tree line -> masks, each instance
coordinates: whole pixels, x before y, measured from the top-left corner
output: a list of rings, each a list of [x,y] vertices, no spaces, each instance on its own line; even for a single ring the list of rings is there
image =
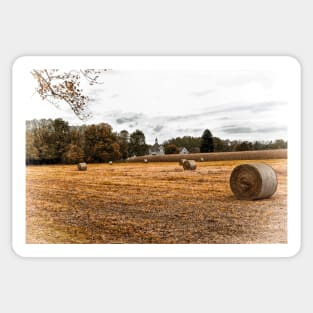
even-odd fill
[[[131,155],[144,155],[148,153],[148,146],[145,141],[145,136],[142,131],[137,130],[130,134],[126,129],[115,133],[109,124],[105,123],[77,126],[71,126],[64,120],[59,118],[54,120],[50,119],[32,120],[26,122],[26,164],[57,164],[59,163],[72,164],[79,162],[95,163],[121,160],[126,159]]]
[[[215,152],[224,152],[243,151],[262,150],[283,149],[287,149],[287,141],[282,139],[278,139],[274,141],[248,141],[236,140],[222,139],[218,137],[213,136],[205,130],[201,137],[196,137],[188,136],[173,138],[165,142],[165,147],[170,145],[172,151],[174,150],[173,147],[186,147],[190,153]]]
[[[124,160],[132,156],[141,156],[149,153],[149,146],[146,142],[144,132],[138,129],[131,133],[126,130],[118,132],[114,132],[110,124],[105,123],[77,126],[70,126],[67,122],[60,118],[56,119],[45,119],[26,121],[26,164],[74,164],[80,162],[84,162],[93,163]],[[163,142],[165,154],[178,153],[180,147],[185,147],[190,153],[205,152],[240,151],[286,148],[288,143],[280,139],[273,142],[255,142],[223,140],[217,137],[213,137],[209,130],[204,130],[202,137],[194,137],[188,136],[173,138]]]

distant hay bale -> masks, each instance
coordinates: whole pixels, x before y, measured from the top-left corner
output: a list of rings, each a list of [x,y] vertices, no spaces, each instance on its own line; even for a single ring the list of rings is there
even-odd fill
[[[111,161],[108,162],[110,166],[111,165],[114,163]]]
[[[205,161],[203,157],[201,157],[200,160],[200,162],[204,162]]]
[[[186,159],[180,159],[179,161],[179,165],[183,166],[184,161],[186,161]]]
[[[84,163],[78,163],[78,165],[77,166],[79,171],[86,171],[87,169],[87,164],[83,162]]]
[[[144,159],[144,163],[148,163],[148,159]]]
[[[197,166],[195,161],[193,160],[186,160],[183,162],[183,166],[184,170],[195,170]]]
[[[243,164],[238,166],[232,171],[230,179],[230,186],[232,191],[238,200],[255,200],[260,199],[269,198],[276,192],[277,188],[277,179],[276,174],[272,167],[266,164],[260,163],[253,163],[249,164]]]

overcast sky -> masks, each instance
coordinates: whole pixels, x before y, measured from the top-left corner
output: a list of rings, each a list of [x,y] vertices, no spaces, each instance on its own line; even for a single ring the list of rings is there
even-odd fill
[[[56,108],[51,104],[40,99],[38,95],[34,94],[35,82],[30,74],[30,94],[26,119],[53,118],[61,117],[72,125],[78,125],[105,122],[110,124],[115,131],[127,130],[131,133],[137,129],[142,130],[145,134],[147,143],[152,144],[156,136],[162,142],[167,139],[180,136],[201,136],[205,128],[210,129],[213,135],[223,139],[256,140],[264,140],[287,139],[287,108],[288,100],[285,95],[284,91],[286,87],[284,77],[280,72],[255,71],[186,71],[182,70],[170,71],[119,71],[114,70],[102,74],[101,79],[102,84],[90,87],[85,87],[89,97],[89,107],[93,117],[85,122],[81,122],[65,104]]]

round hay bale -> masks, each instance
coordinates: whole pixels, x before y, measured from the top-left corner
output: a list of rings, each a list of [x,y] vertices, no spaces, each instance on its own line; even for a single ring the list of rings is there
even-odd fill
[[[111,161],[108,162],[110,166],[111,165],[114,163]]]
[[[79,171],[86,171],[87,169],[87,164],[83,162],[84,163],[78,163],[78,165],[77,166]]]
[[[148,163],[148,160],[146,159],[144,159],[144,163]]]
[[[179,161],[179,165],[182,166],[183,166],[183,163],[187,160],[185,159],[180,159]]]
[[[193,160],[186,160],[183,162],[183,166],[184,170],[195,170],[197,166],[195,161]]]
[[[238,166],[232,171],[230,179],[230,186],[232,191],[238,200],[254,200],[268,198],[272,196],[276,192],[277,188],[277,179],[276,174],[272,167],[266,164],[260,163],[253,163],[249,164],[243,164]]]
[[[200,162],[204,162],[205,160],[202,156],[200,159]]]

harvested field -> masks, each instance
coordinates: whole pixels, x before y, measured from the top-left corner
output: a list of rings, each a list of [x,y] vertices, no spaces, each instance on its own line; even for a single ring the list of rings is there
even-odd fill
[[[179,164],[172,162],[150,163],[88,164],[88,171],[77,171],[77,165],[27,166],[26,187],[27,191],[26,214],[26,243],[190,243],[230,244],[235,243],[287,243],[287,159],[273,159],[260,161],[271,165],[276,171],[278,178],[278,189],[271,199],[253,201],[237,200],[232,193],[229,184],[230,175],[234,167],[240,164],[251,162],[242,160],[228,161],[202,162],[197,164],[197,169],[193,171],[183,171]]]

